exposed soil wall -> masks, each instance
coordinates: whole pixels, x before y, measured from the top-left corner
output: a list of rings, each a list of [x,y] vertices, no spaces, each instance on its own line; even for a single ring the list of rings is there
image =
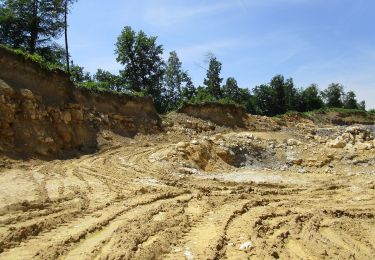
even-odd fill
[[[244,108],[237,106],[228,104],[212,103],[208,103],[206,104],[188,104],[184,106],[177,111],[180,113],[184,113],[190,116],[212,121],[214,123],[218,125],[232,127],[239,127],[243,128],[246,127],[247,119],[248,121],[248,116]]]
[[[89,152],[97,149],[97,135],[102,130],[110,130],[118,134],[131,137],[138,133],[153,133],[159,131],[160,119],[155,109],[151,98],[142,98],[125,95],[118,95],[110,93],[96,93],[86,90],[77,89],[64,72],[60,71],[51,72],[43,69],[37,64],[13,53],[0,48],[0,151],[10,156],[31,156],[38,155],[44,157],[61,157],[78,152]]]

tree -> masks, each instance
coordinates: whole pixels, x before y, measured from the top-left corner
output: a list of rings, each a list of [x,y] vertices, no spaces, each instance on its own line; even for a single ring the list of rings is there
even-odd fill
[[[68,41],[68,21],[67,19],[69,11],[69,5],[73,4],[75,2],[79,0],[63,0],[64,2],[64,33],[65,47],[66,61],[66,65],[68,73],[70,73],[70,63],[69,58],[70,60]]]
[[[120,76],[116,75],[113,74],[108,71],[107,71],[100,69],[99,68],[94,76],[95,81],[103,88],[104,88],[120,92],[121,91],[125,90],[125,85]]]
[[[163,50],[162,45],[158,45],[156,42],[157,38],[153,36],[149,37],[142,31],[136,33],[130,26],[125,26],[117,40],[115,53],[117,54],[117,61],[125,67],[120,73],[130,90],[138,92],[142,92],[153,97],[157,108],[161,110],[162,98],[162,80],[164,73],[164,63],[162,59]]]
[[[84,71],[84,68],[80,66],[72,64],[74,63],[72,61],[71,66],[71,70],[70,77],[73,82],[77,84],[92,81],[92,79],[89,73]]]
[[[366,109],[366,103],[364,100],[360,102],[358,106],[360,107],[358,108],[365,111]]]
[[[241,98],[240,87],[239,89],[238,84],[235,78],[231,77],[228,77],[225,84],[223,87],[223,89],[222,93],[224,98],[228,98],[238,103],[240,102]]]
[[[185,79],[186,83],[184,87],[182,87],[181,95],[181,99],[182,101],[186,101],[190,100],[196,95],[197,91],[191,79],[188,75],[185,75],[186,78]]]
[[[178,57],[176,51],[171,51],[166,66],[164,78],[164,84],[166,95],[165,102],[166,110],[169,111],[177,108],[181,96],[183,85],[187,79],[191,81],[187,73],[182,70],[182,64]]]
[[[0,8],[0,43],[8,45],[14,48],[21,48],[31,53],[37,53],[46,58],[54,57],[57,45],[52,40],[60,36],[64,28],[63,17],[63,4],[62,0],[2,0]]]
[[[221,84],[224,78],[220,78],[221,67],[222,65],[217,59],[215,56],[211,56],[209,62],[209,68],[208,68],[206,77],[204,80],[204,85],[207,86],[208,93],[216,99],[220,99],[222,97],[221,88]]]
[[[298,96],[298,92],[294,85],[293,79],[291,77],[284,82],[284,88],[285,102],[283,110],[287,111],[296,110],[298,107],[298,101],[299,103]]]
[[[336,83],[333,83],[329,85],[327,89],[325,89],[322,93],[322,95],[325,100],[326,105],[327,107],[331,107],[342,108],[343,106],[344,87],[340,84]]]
[[[352,91],[348,91],[344,96],[344,98],[343,102],[344,108],[349,109],[358,109],[359,107],[359,106],[358,102],[356,98],[356,94]]]
[[[324,103],[320,94],[320,92],[317,85],[315,84],[311,84],[310,86],[305,89],[301,91],[300,104],[301,104],[299,110],[301,112],[311,111],[314,110],[322,108],[324,105]]]
[[[273,103],[272,101],[273,107],[273,114],[282,114],[286,112],[287,111],[286,106],[286,98],[284,84],[284,77],[281,75],[277,75],[272,78],[270,83],[270,87],[272,88],[274,93],[273,98]]]
[[[275,101],[274,95],[275,97],[275,91],[271,86],[267,85],[259,85],[261,86],[257,86],[253,89],[255,101],[256,110],[256,114],[264,115],[273,116],[277,114],[277,110],[275,108],[274,99]]]

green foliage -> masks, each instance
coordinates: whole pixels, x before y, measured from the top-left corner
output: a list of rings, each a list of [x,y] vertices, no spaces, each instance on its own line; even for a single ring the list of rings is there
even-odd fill
[[[225,84],[223,87],[222,93],[223,97],[229,98],[230,99],[234,101],[239,103],[241,100],[241,96],[240,89],[237,82],[235,78],[231,77],[228,77]]]
[[[0,48],[4,49],[13,53],[20,57],[24,58],[23,59],[32,61],[39,65],[40,67],[49,71],[63,70],[63,66],[61,64],[53,62],[47,60],[42,56],[38,54],[31,54],[21,49],[13,49],[3,45],[0,45]]]
[[[64,55],[64,50],[52,40],[60,36],[64,28],[64,22],[63,18],[64,10],[64,0],[2,0],[0,8],[0,43],[7,45],[13,48],[21,48],[32,54],[37,53],[42,56],[47,60],[51,62],[62,62]]]
[[[92,79],[89,73],[84,71],[84,68],[80,66],[76,65],[75,65],[72,63],[70,70],[70,77],[73,82],[79,85],[83,83],[87,83],[91,86],[94,84],[91,84],[92,80]]]
[[[188,99],[192,98],[195,93],[195,88],[192,81],[187,72],[182,70],[182,64],[178,57],[177,53],[175,51],[171,51],[166,65],[165,72],[163,80],[163,90],[165,91],[163,99],[163,111],[169,111],[176,110],[181,102]]]
[[[125,67],[120,73],[125,83],[129,88],[130,90],[138,92],[144,92],[153,97],[156,107],[160,112],[162,108],[162,80],[164,73],[164,63],[162,59],[163,47],[156,43],[157,37],[148,37],[143,31],[135,32],[127,25],[122,31],[117,40],[115,53],[117,54],[117,61]]]
[[[209,64],[209,68],[208,68],[206,77],[204,80],[204,84],[207,88],[207,90],[211,96],[218,100],[222,98],[221,88],[221,84],[224,78],[220,78],[221,67],[222,65],[217,59],[215,56],[211,56],[210,59]]]
[[[126,89],[124,81],[122,77],[113,74],[108,71],[103,70],[99,68],[93,78],[97,82],[105,88],[108,89],[115,91],[119,91],[120,92],[125,90]]]
[[[310,86],[303,90],[299,90],[300,96],[300,102],[298,107],[298,111],[304,112],[307,111],[316,110],[322,108],[324,105],[320,92],[317,85],[315,84],[311,84]]]
[[[326,106],[331,108],[334,107],[340,108],[343,107],[344,88],[343,87],[341,84],[335,83],[333,83],[329,85],[327,89],[325,89],[322,93],[322,95],[325,100]]]
[[[359,107],[359,105],[356,98],[356,94],[352,91],[349,91],[344,97],[343,103],[343,107],[347,109],[358,109]]]

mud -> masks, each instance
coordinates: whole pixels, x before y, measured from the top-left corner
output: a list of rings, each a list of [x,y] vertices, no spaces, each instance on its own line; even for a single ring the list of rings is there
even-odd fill
[[[133,138],[121,137],[110,131],[106,132],[109,144],[95,154],[85,155],[75,159],[46,161],[36,160],[21,161],[13,160],[0,170],[0,259],[360,259],[373,259],[375,252],[375,195],[374,148],[367,150],[357,150],[330,148],[321,140],[322,136],[330,141],[341,135],[342,129],[335,127],[328,131],[318,130],[314,138],[305,134],[311,130],[286,129],[276,132],[251,132],[244,130],[235,131],[193,118],[172,114],[164,118],[164,132],[153,135],[138,135]],[[238,164],[236,159],[244,151],[249,155],[241,160],[243,164]],[[358,159],[365,163],[354,163]]]

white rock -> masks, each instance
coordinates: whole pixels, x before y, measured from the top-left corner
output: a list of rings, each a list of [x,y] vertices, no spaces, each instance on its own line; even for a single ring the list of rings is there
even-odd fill
[[[248,241],[240,245],[239,249],[241,250],[245,250],[251,247],[252,246],[252,242],[250,241]]]

